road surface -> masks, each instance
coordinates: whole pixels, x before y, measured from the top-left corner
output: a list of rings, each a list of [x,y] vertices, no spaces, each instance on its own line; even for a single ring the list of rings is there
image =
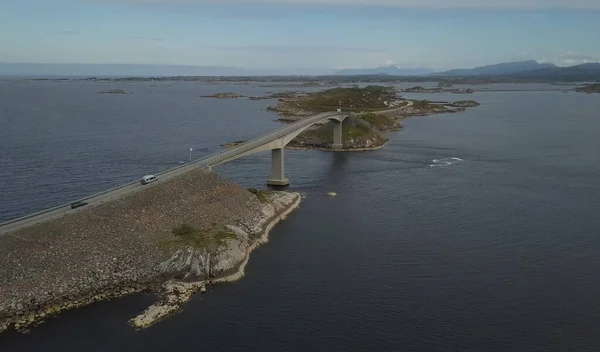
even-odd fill
[[[2,235],[43,222],[59,218],[67,214],[73,214],[81,211],[85,211],[99,205],[125,196],[140,190],[153,187],[159,182],[163,182],[169,179],[190,171],[199,167],[209,167],[219,162],[242,154],[248,151],[270,142],[307,126],[336,115],[341,114],[336,112],[329,112],[316,115],[302,120],[248,141],[235,147],[223,151],[178,167],[156,174],[158,181],[147,185],[142,185],[139,180],[131,182],[103,192],[80,199],[23,217],[5,222],[0,225],[0,235]],[[74,201],[84,201],[89,204],[72,210],[70,206]]]

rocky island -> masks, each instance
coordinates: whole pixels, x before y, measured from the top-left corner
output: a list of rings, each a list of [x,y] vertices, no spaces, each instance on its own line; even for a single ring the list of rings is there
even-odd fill
[[[207,98],[228,99],[235,99],[240,98],[245,96],[235,93],[215,93],[217,94],[208,95],[204,95],[200,97]]]
[[[583,86],[574,88],[574,90],[577,92],[590,93],[600,93],[600,84],[590,84]]]
[[[427,88],[421,86],[417,86],[409,88],[402,90],[402,92],[421,93],[442,93],[442,92],[458,94],[469,94],[473,93],[473,90],[469,88],[464,89],[452,88],[448,87],[452,86],[447,83],[440,83],[437,87]]]
[[[321,112],[332,111],[341,108],[343,112],[352,114],[343,123],[343,145],[341,151],[357,151],[378,149],[384,146],[388,140],[384,133],[390,131],[402,129],[401,121],[412,116],[422,116],[440,113],[450,113],[462,111],[469,107],[479,106],[477,102],[471,100],[467,101],[447,102],[433,102],[425,100],[409,100],[398,97],[395,87],[370,85],[362,88],[356,86],[348,88],[335,88],[313,93],[295,92],[276,93],[265,97],[256,97],[252,99],[278,99],[277,105],[267,107],[269,111],[277,112],[281,116],[277,121],[287,123],[292,123]],[[286,148],[295,149],[309,149],[332,150],[334,122],[329,122],[321,125],[315,125],[303,132],[288,144]]]
[[[99,94],[132,94],[132,92],[129,92],[122,89],[114,89],[112,90],[99,92]]]
[[[157,183],[119,199],[7,234],[0,236],[0,331],[12,328],[22,331],[63,311],[107,299],[143,291],[158,293],[160,300],[129,322],[133,327],[145,327],[175,311],[196,291],[205,291],[210,284],[240,278],[251,251],[266,240],[268,233],[274,224],[283,218],[299,204],[301,198],[297,193],[254,190],[246,190],[208,170],[198,169]]]

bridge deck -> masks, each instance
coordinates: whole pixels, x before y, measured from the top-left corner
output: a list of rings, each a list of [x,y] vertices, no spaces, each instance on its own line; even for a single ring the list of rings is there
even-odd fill
[[[32,214],[5,222],[0,224],[0,235],[6,234],[39,223],[55,219],[67,214],[83,211],[100,204],[117,199],[136,191],[147,188],[152,187],[153,184],[143,185],[137,180],[136,180],[105,191],[60,205]],[[155,175],[161,180],[165,180],[182,174],[199,167],[209,167],[227,161],[234,160],[236,156],[241,156],[249,151],[270,143],[280,138],[319,122],[340,115],[340,113],[330,112],[326,112],[310,117],[255,138],[237,146],[221,152],[216,153],[192,162],[161,172]],[[70,205],[76,201],[84,201],[89,204],[81,208],[71,209]]]

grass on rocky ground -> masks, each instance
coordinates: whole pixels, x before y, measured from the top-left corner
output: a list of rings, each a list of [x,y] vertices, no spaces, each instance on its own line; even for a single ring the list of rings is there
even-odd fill
[[[183,224],[171,230],[175,238],[174,240],[164,241],[160,244],[167,248],[173,248],[189,246],[196,249],[213,249],[225,243],[227,239],[232,239],[236,238],[236,235],[223,229],[216,228],[204,231],[195,228],[188,224]]]
[[[257,197],[260,202],[260,203],[264,203],[268,201],[268,196],[271,192],[269,191],[259,190],[255,188],[248,188],[247,190],[252,193]]]
[[[458,106],[469,107],[477,106],[481,105],[477,102],[473,100],[460,100],[462,101],[457,101],[452,103],[451,105],[454,106]]]
[[[357,116],[370,124],[375,127],[382,126],[386,126],[393,125],[394,121],[390,118],[384,115],[372,113],[365,113]]]
[[[216,242],[220,245],[225,244],[227,239],[234,239],[236,238],[236,234],[231,232],[227,232],[227,231],[222,230],[218,232],[217,232],[214,237]]]
[[[333,130],[324,126],[320,126],[320,127],[303,132],[304,137],[321,140],[329,143],[333,143]],[[343,126],[342,140],[346,140],[348,138],[352,138],[363,137],[368,138],[373,136],[373,132],[364,126]]]
[[[426,110],[431,110],[435,112],[444,112],[449,110],[444,106],[439,104],[434,104],[426,100],[414,100],[413,103],[413,108],[417,109]]]
[[[360,111],[366,109],[385,109],[389,107],[383,102],[396,100],[396,92],[395,88],[375,85],[371,85],[363,88],[358,87],[342,88],[335,88],[311,94],[311,95],[296,102],[300,106],[304,109],[314,111],[330,111],[341,107],[345,111]]]

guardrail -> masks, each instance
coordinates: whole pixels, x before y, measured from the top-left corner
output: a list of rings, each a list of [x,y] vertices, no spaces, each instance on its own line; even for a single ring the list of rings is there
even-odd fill
[[[180,169],[194,165],[199,166],[205,164],[210,165],[256,148],[261,145],[268,143],[292,131],[326,118],[337,113],[322,113],[311,118],[305,119],[252,139],[238,146],[225,151],[215,153],[200,159],[157,173],[156,176],[160,176]],[[107,190],[96,193],[68,203],[59,205],[31,214],[0,223],[0,227],[8,225],[44,214],[63,208],[68,207],[75,202],[84,201],[137,184],[140,180],[135,180]]]

